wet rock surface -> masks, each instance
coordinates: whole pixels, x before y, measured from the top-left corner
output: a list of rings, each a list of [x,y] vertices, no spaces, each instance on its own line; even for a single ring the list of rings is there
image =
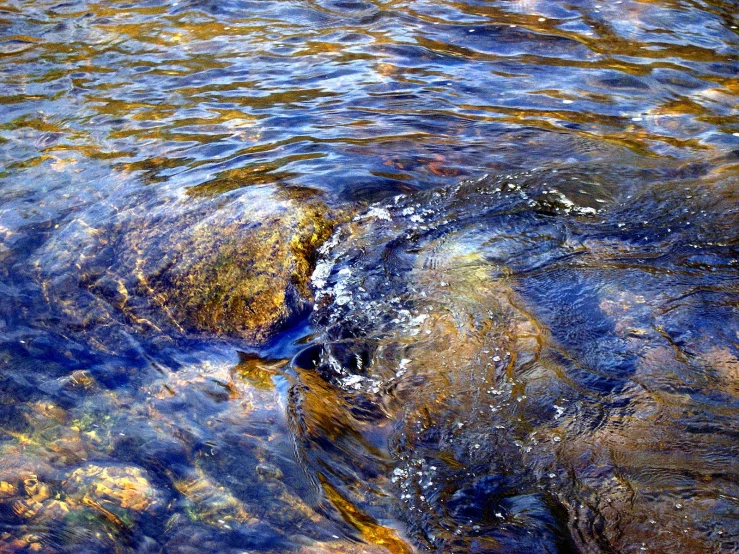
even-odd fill
[[[738,524],[735,424],[738,407],[734,379],[739,334],[736,230],[739,218],[736,168],[729,167],[696,180],[619,168],[566,168],[498,176],[379,203],[338,230],[326,247],[312,279],[317,288],[316,325],[322,330],[314,345],[294,359],[302,381],[293,391],[292,421],[308,466],[313,469],[327,494],[353,503],[369,522],[398,521],[418,549],[439,552],[720,552],[735,549]],[[340,401],[329,409],[315,404],[329,395]],[[346,520],[362,531],[357,514],[342,514]]]
[[[152,196],[142,192],[129,198],[110,198],[104,207],[88,210],[66,224],[65,228],[35,256],[36,275],[53,310],[72,328],[127,324],[122,333],[132,330],[157,335],[196,332],[239,338],[256,347],[265,343],[292,319],[309,309],[312,295],[308,285],[315,258],[315,251],[331,234],[334,226],[343,216],[316,198],[293,200],[288,192],[277,193],[266,187],[256,187],[233,198],[181,198],[159,194]]]

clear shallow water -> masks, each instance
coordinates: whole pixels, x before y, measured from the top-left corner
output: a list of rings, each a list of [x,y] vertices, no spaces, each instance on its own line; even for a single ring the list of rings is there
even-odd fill
[[[327,428],[347,429],[345,440],[375,422],[393,421],[386,454],[394,470],[376,477],[362,494],[343,484],[373,514],[393,513],[380,489],[400,499],[399,517],[418,544],[434,552],[632,552],[720,552],[735,549],[736,511],[733,423],[736,419],[737,247],[733,231],[737,216],[736,177],[642,184],[646,173],[610,166],[605,174],[596,165],[503,175],[412,196],[373,208],[340,230],[341,241],[330,249],[331,270],[321,280],[315,321],[324,331],[318,345],[298,356],[296,365],[314,369],[350,396]],[[325,465],[327,478],[341,486],[358,456],[353,449],[319,444],[305,424],[299,434],[306,449],[334,462]],[[688,188],[690,200],[673,195]],[[314,417],[307,399],[304,418]]]
[[[736,549],[736,478],[733,436],[737,374],[735,225],[738,74],[735,2],[556,3],[520,1],[487,3],[256,2],[86,3],[8,2],[0,5],[0,208],[2,411],[0,540],[7,551],[67,551],[238,552],[401,552],[414,548],[464,552],[527,549],[602,551],[718,551]],[[318,200],[354,215],[370,203],[421,190],[404,208],[435,201],[423,191],[492,173],[505,175],[533,169],[550,182],[555,169],[573,171],[589,185],[550,193],[552,209],[522,204],[510,219],[484,215],[507,202],[495,196],[440,202],[431,218],[439,234],[410,246],[442,252],[428,257],[413,251],[386,262],[398,279],[388,290],[379,279],[336,331],[317,315],[310,327],[304,310],[267,344],[184,328],[160,296],[187,281],[159,279],[171,267],[186,273],[225,239],[261,223],[289,231],[300,226],[288,214]],[[438,323],[427,351],[442,356],[444,341],[462,341],[467,357],[445,360],[459,370],[441,384],[409,361],[404,364],[419,376],[406,415],[395,406],[402,394],[383,388],[367,397],[358,376],[382,383],[410,356],[395,351],[406,327],[383,296],[399,293],[415,310],[423,292],[460,321]],[[416,415],[427,413],[432,431],[448,437],[461,422],[460,446],[433,467],[457,484],[420,508],[423,485],[409,489],[405,454],[427,443]],[[420,222],[400,213],[389,235],[375,211],[346,242],[367,252],[347,264],[335,247],[318,263],[327,278],[345,268],[372,273],[376,250]],[[311,364],[337,340],[336,334],[385,340],[386,358],[343,359],[344,373],[319,375]],[[499,444],[489,429],[515,422],[519,412],[492,412],[470,426],[463,416],[489,386],[526,407],[521,429]],[[549,377],[487,375],[483,370],[502,336],[518,337],[513,349],[538,361],[525,370]],[[561,433],[561,448],[520,455],[533,433]],[[441,276],[433,282],[410,269],[408,256],[426,259]],[[490,310],[503,314],[480,344],[477,316]],[[445,296],[439,281],[459,279],[458,295]],[[474,259],[469,275],[443,263]],[[652,518],[666,534],[656,542],[645,526]],[[388,320],[369,321],[373,298]],[[365,293],[349,282],[341,302]],[[529,177],[513,176],[512,181],[542,192]],[[452,402],[435,397],[440,387],[460,396]],[[678,517],[672,509],[694,524],[683,534]],[[483,478],[464,480],[471,463]],[[428,439],[428,452],[441,451],[439,439]],[[486,520],[476,522],[470,514],[483,506]],[[599,218],[585,208],[608,210]]]

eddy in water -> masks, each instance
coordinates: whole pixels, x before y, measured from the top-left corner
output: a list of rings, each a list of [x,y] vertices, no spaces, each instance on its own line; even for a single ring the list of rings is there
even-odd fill
[[[612,168],[607,171],[570,168],[498,176],[379,203],[341,227],[325,247],[312,279],[317,290],[314,322],[322,329],[316,343],[293,361],[300,381],[292,388],[290,410],[300,454],[326,497],[360,539],[399,552],[721,552],[739,549],[739,447],[735,437],[739,398],[738,248],[739,200],[735,166],[708,174],[695,167],[670,174]]]

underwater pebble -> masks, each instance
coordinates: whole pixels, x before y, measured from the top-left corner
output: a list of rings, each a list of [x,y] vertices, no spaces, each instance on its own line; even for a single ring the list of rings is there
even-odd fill
[[[277,479],[279,480],[283,477],[283,473],[281,469],[273,464],[267,463],[261,463],[256,466],[256,471],[260,476],[265,477]]]

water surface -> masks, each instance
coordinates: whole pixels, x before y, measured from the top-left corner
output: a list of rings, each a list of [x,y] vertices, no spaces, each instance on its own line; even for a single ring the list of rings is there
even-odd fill
[[[0,550],[11,552],[504,552],[527,551],[640,552],[721,552],[737,550],[737,363],[736,214],[739,69],[737,3],[719,1],[513,2],[388,1],[54,2],[0,1]],[[218,279],[242,279],[260,288],[259,305],[224,311],[269,319],[270,307],[293,303],[260,334],[245,334],[218,311]],[[288,255],[299,267],[304,237],[320,238],[317,209],[344,221],[319,259],[313,285],[321,303],[312,318],[304,284],[279,260]],[[216,299],[205,314],[191,308],[193,274]],[[261,284],[264,277],[288,286],[284,295]]]

